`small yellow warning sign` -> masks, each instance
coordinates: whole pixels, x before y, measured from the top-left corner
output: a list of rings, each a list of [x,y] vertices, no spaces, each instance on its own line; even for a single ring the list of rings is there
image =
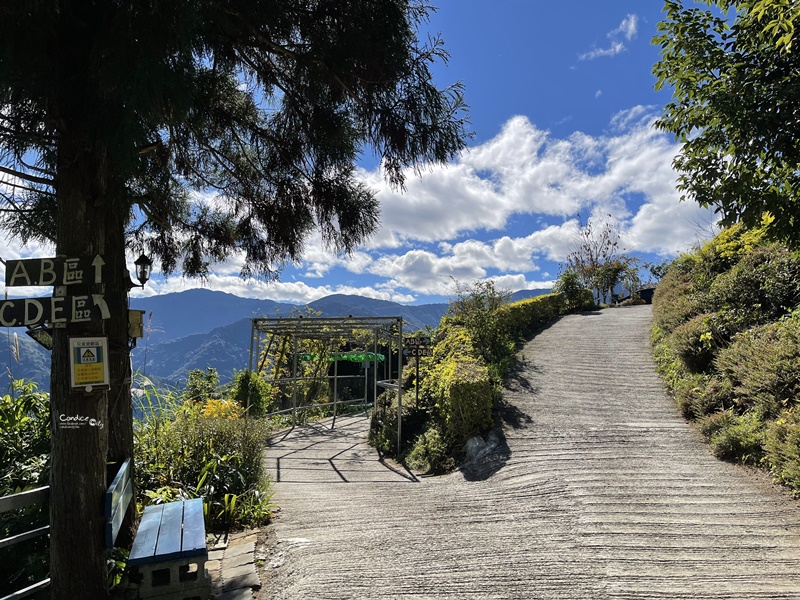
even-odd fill
[[[91,338],[70,338],[71,387],[103,386],[109,384],[109,378],[107,356],[107,337],[95,337]]]

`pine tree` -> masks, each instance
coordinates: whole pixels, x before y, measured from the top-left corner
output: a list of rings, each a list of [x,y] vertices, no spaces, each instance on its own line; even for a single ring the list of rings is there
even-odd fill
[[[212,262],[240,252],[244,276],[270,277],[302,253],[304,240],[316,229],[335,250],[351,251],[378,227],[379,210],[375,195],[356,177],[354,163],[363,151],[375,151],[391,184],[402,187],[406,170],[427,162],[445,162],[465,146],[465,122],[460,84],[440,91],[432,84],[431,64],[448,58],[439,39],[418,40],[418,29],[430,10],[419,0],[180,0],[169,2],[0,0],[4,34],[0,40],[0,166],[3,213],[1,225],[22,241],[43,240],[53,243],[58,256],[103,256],[109,273],[103,283],[70,286],[70,294],[103,294],[113,314],[109,320],[73,323],[54,331],[52,374],[51,580],[54,599],[106,598],[101,498],[106,486],[106,461],[132,456],[127,299],[126,249],[154,256],[164,274],[207,275]],[[73,390],[68,379],[68,338],[90,335],[108,337],[112,385],[109,392]],[[84,414],[109,424],[104,428],[59,429],[58,414]]]

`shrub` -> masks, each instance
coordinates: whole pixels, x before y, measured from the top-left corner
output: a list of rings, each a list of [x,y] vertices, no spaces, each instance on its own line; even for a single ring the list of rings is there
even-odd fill
[[[443,424],[443,431],[446,442],[451,448],[460,449],[469,438],[482,432],[491,426],[494,392],[487,368],[474,358],[464,356],[459,360],[452,358],[437,365],[431,375],[434,382],[434,391],[433,395],[436,400],[436,411]]]
[[[3,433],[3,442],[0,446],[0,496],[14,493],[20,488],[47,484],[49,476],[50,454],[50,418],[49,395],[38,391],[36,383],[16,379],[12,384],[12,393],[0,397],[0,429]]]
[[[730,406],[731,387],[728,381],[717,377],[704,374],[687,374],[675,383],[674,392],[677,403],[683,414],[688,419],[695,420],[724,410]]]
[[[259,420],[236,418],[235,413],[241,409],[233,403],[219,400],[180,403],[173,394],[156,394],[150,388],[147,398],[150,404],[143,420],[138,422],[134,432],[137,484],[147,502],[164,502],[182,498],[202,496],[208,526],[215,529],[237,526],[254,526],[265,523],[270,517],[269,495],[261,456],[268,432],[266,425]]]
[[[422,434],[417,437],[410,452],[407,457],[407,464],[415,470],[426,473],[440,473],[445,472],[453,468],[454,462],[445,443],[438,426],[432,425]]]
[[[740,413],[754,411],[763,419],[775,418],[783,408],[790,406],[800,398],[800,314],[792,317],[748,331],[735,337],[730,346],[720,352],[715,364],[722,377],[728,380],[735,393],[735,404]]]
[[[718,348],[713,325],[713,315],[702,314],[694,317],[674,330],[670,342],[676,354],[691,372],[696,373],[708,372]]]
[[[637,297],[633,297],[635,298],[630,298],[622,302],[618,305],[622,307],[630,306],[645,305],[646,301]]]
[[[579,275],[574,269],[568,269],[561,272],[558,279],[555,283],[552,290],[554,294],[560,294],[564,300],[564,312],[570,312],[584,310],[592,307],[594,303],[592,291],[583,286]]]
[[[783,411],[777,420],[773,422],[767,430],[765,446],[766,454],[766,461],[771,471],[778,481],[786,485],[796,492],[800,492],[800,411],[795,407]]]
[[[712,306],[725,313],[724,319],[732,333],[743,331],[753,326],[771,322],[788,312],[800,302],[800,261],[784,247],[772,245],[755,249],[744,257],[728,271],[715,279],[710,290],[710,301]]]
[[[710,435],[710,444],[713,454],[721,459],[756,465],[760,463],[764,456],[764,450],[765,434],[763,422],[753,412],[745,415],[733,415],[728,419],[721,419],[721,426]]]
[[[681,271],[681,263],[675,262],[670,268],[665,276],[655,290],[653,298],[653,324],[659,328],[665,335],[670,333],[694,316],[702,312],[701,296],[694,293],[694,287],[689,277]]]
[[[15,379],[12,383],[12,393],[0,397],[0,430],[2,434],[0,445],[0,497],[48,484],[50,465],[50,416],[49,395],[38,391],[35,383]],[[39,536],[0,550],[0,590],[18,590],[47,577],[49,569],[48,536]],[[49,521],[49,503],[39,504],[0,514],[0,540],[45,526]]]
[[[386,390],[378,395],[371,418],[370,429],[368,436],[368,442],[380,452],[390,456],[397,456],[397,422],[396,391]]]
[[[249,415],[257,417],[264,415],[270,411],[279,394],[277,386],[272,385],[259,375],[254,375],[248,370],[235,372],[229,397],[245,409],[249,408]]]
[[[699,428],[704,437],[709,440],[716,434],[722,430],[729,428],[735,423],[735,416],[733,412],[728,410],[725,410],[709,414],[699,420]]]

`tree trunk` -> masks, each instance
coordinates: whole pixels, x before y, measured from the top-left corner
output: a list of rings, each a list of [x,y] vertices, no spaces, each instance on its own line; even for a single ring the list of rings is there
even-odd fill
[[[107,597],[104,532],[104,493],[107,487],[106,462],[108,451],[108,392],[96,389],[89,391],[71,388],[69,337],[102,336],[103,321],[71,323],[54,331],[51,374],[51,443],[52,463],[50,485],[51,588],[53,600],[101,600]],[[103,213],[107,167],[104,150],[91,146],[80,133],[73,135],[65,132],[59,141],[57,198],[58,208],[57,254],[66,257],[92,256],[99,253],[103,243]],[[70,294],[90,295],[103,292],[88,281],[84,284],[70,285]]]
[[[110,319],[105,322],[105,329],[108,339],[109,357],[110,392],[108,410],[109,437],[108,462],[120,463],[127,458],[131,458],[131,478],[135,475],[133,460],[133,419],[131,397],[131,370],[128,322],[128,287],[130,280],[125,258],[124,224],[127,213],[123,196],[124,189],[115,190],[113,202],[110,197],[106,204],[105,217],[105,236],[103,254],[108,274],[108,281],[105,286],[106,299],[112,309]],[[131,502],[116,542],[116,546],[130,546],[135,532],[135,502]],[[137,491],[134,485],[134,499]]]

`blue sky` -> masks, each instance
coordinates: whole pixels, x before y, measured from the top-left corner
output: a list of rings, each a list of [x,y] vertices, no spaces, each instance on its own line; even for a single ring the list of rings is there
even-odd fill
[[[575,241],[576,214],[585,219],[611,219],[620,230],[623,249],[649,260],[671,257],[711,234],[714,215],[691,202],[680,203],[671,162],[679,147],[669,138],[651,127],[669,97],[669,92],[655,92],[651,70],[658,57],[658,48],[650,44],[661,16],[661,2],[635,0],[547,2],[523,0],[433,0],[438,7],[427,28],[442,35],[451,57],[449,64],[436,66],[435,78],[440,87],[462,80],[474,135],[466,152],[448,165],[426,168],[419,176],[409,173],[405,194],[391,189],[368,155],[361,166],[361,174],[381,199],[381,230],[351,256],[335,256],[316,237],[309,240],[302,262],[285,269],[276,283],[239,279],[240,256],[217,265],[208,281],[156,277],[136,296],[166,293],[200,286],[244,296],[303,303],[337,292],[417,304],[440,302],[453,292],[453,279],[463,283],[491,277],[499,287],[513,290],[549,288]],[[50,255],[38,248],[13,249],[0,247],[3,258]]]

